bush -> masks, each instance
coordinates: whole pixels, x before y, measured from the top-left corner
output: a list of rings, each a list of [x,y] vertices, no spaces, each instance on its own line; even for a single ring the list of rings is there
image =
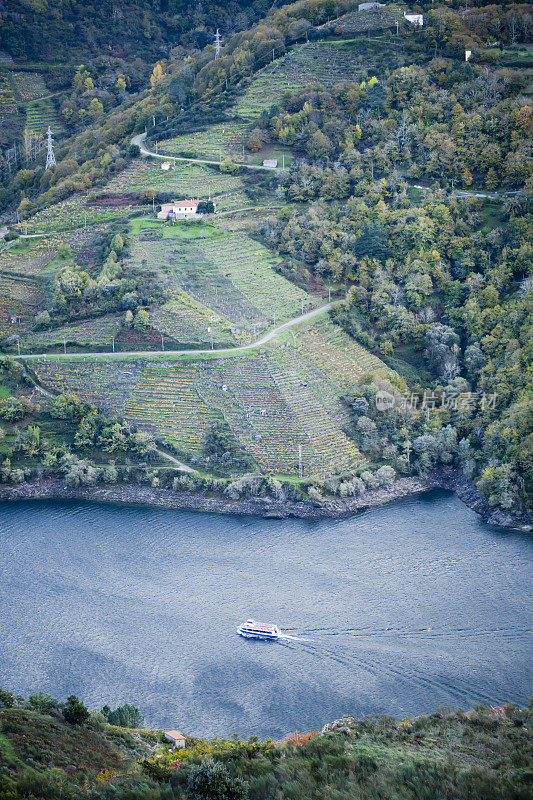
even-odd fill
[[[13,694],[0,688],[0,707],[8,708],[12,708],[15,702],[15,698]]]
[[[63,715],[66,722],[75,725],[80,725],[86,722],[90,718],[90,714],[86,706],[74,695],[72,695],[67,698],[66,704],[63,710]]]
[[[226,766],[207,758],[199,765],[192,766],[187,781],[187,792],[189,800],[246,800],[248,793],[246,784],[240,778],[232,778]]]

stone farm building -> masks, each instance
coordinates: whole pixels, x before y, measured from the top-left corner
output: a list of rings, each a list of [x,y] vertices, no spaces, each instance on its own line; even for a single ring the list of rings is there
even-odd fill
[[[181,749],[185,747],[185,735],[177,731],[164,731],[164,738],[168,741],[174,745],[174,749]]]

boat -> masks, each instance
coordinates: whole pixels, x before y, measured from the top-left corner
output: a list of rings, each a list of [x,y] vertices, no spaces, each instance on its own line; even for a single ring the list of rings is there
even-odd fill
[[[246,638],[250,638],[276,640],[280,637],[280,629],[275,625],[259,623],[252,619],[249,619],[236,630],[238,634]]]

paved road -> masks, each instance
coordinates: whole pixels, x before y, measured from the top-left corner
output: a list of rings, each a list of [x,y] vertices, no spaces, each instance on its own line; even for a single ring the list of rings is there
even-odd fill
[[[148,134],[143,133],[136,136],[132,139],[132,144],[139,146],[141,154],[168,161],[169,160],[220,166],[220,161],[192,158],[180,157],[156,153],[147,149],[142,143]],[[256,165],[243,162],[235,162],[236,166],[256,170],[272,172],[282,172],[283,168],[271,168],[260,165]]]
[[[145,351],[137,351],[97,353],[93,352],[61,353],[52,354],[48,353],[12,355],[13,359],[30,360],[47,358],[56,359],[62,359],[80,356],[96,357],[109,356],[115,356],[116,358],[165,356],[170,354],[193,355],[231,354],[250,350],[267,343],[288,329],[313,318],[331,309],[334,303],[330,303],[305,313],[282,324],[252,343],[228,348],[216,349]]]

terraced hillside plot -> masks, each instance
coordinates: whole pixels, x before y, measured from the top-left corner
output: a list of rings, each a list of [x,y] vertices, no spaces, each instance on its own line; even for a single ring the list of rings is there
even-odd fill
[[[111,345],[113,338],[117,336],[120,329],[121,317],[115,314],[46,331],[33,331],[21,340],[21,349],[39,352],[37,348],[41,347],[68,344],[95,346]]]
[[[232,325],[230,321],[222,317],[214,310],[197,301],[187,293],[177,287],[171,293],[171,299],[150,313],[150,323],[155,329],[171,338],[180,346],[195,348],[209,348],[212,341],[213,346],[230,346],[236,344],[236,339],[232,332]]]
[[[5,74],[0,74],[0,114],[13,113],[17,111],[17,106],[12,86],[9,80]]]
[[[178,156],[182,154],[214,161],[219,161],[226,156],[230,155],[242,157],[247,127],[241,123],[233,122],[226,122],[213,125],[204,130],[178,136],[159,143],[160,152]]]
[[[118,219],[127,218],[135,213],[141,213],[147,206],[129,204],[117,206],[87,205],[87,195],[77,195],[36,213],[35,215],[27,220],[28,233],[66,230]],[[21,223],[17,226],[22,232],[25,224]]]
[[[307,442],[297,418],[285,400],[272,376],[267,359],[263,355],[224,360],[217,363],[209,362],[197,365],[195,384],[197,391],[208,407],[217,408],[231,428],[240,443],[254,458],[262,470],[269,473],[298,474],[298,446]]]
[[[273,376],[288,405],[297,418],[302,429],[307,438],[303,451],[304,460],[310,473],[324,476],[342,473],[350,473],[365,461],[355,444],[342,429],[348,424],[348,413],[340,401],[338,389],[304,357],[287,345],[271,354],[270,364]]]
[[[263,245],[241,232],[231,232],[201,243],[201,248],[206,258],[212,262],[224,276],[228,278],[247,300],[269,319],[280,321],[296,316],[304,310],[308,310],[317,305],[316,299],[274,271],[274,266],[279,260]]]
[[[20,99],[24,102],[35,100],[40,98],[50,93],[46,86],[43,77],[39,73],[29,72],[23,72],[11,71],[11,78],[14,83]]]
[[[133,256],[136,262],[162,269],[167,273],[166,280],[174,285],[174,298],[172,303],[153,313],[154,324],[160,330],[166,321],[162,316],[162,311],[174,309],[174,314],[189,314],[193,308],[203,309],[201,318],[195,320],[186,315],[184,321],[188,327],[180,326],[180,341],[195,341],[191,336],[196,329],[203,342],[211,340],[206,327],[211,327],[215,341],[228,340],[228,331],[231,326],[251,329],[256,325],[265,326],[267,319],[203,251],[201,238],[186,240],[174,239],[135,242]],[[215,317],[225,321],[221,331],[218,324],[212,325]],[[171,330],[166,326],[165,330],[168,334]],[[174,327],[174,336],[178,333]]]
[[[0,253],[0,273],[11,273],[26,277],[38,274],[54,257],[57,251],[57,243],[47,237],[42,239],[18,241],[14,245]]]
[[[159,192],[173,193],[175,197],[200,198],[225,194],[241,189],[243,185],[240,178],[219,172],[216,168],[212,169],[198,164],[189,164],[185,162],[176,162],[172,168],[166,171],[161,168],[161,162],[155,160],[145,161],[138,159],[107,184],[105,192],[122,193],[139,192],[149,189],[153,189]]]
[[[22,278],[16,275],[12,276],[0,275],[0,337],[22,332],[31,324],[35,315],[44,303],[45,299],[41,289],[37,283],[31,279]]]
[[[194,368],[167,364],[158,366],[151,365],[147,368],[125,408],[124,413],[129,420],[171,442],[182,450],[192,455],[200,453],[202,437],[216,418],[216,410],[205,404],[196,390],[194,385],[195,375]]]
[[[55,108],[51,99],[48,98],[31,101],[26,104],[26,129],[34,133],[39,136],[43,136],[46,132],[49,125],[55,135],[62,134],[64,130],[57,117]]]
[[[109,362],[98,360],[83,361],[63,359],[62,360],[40,359],[31,362],[30,366],[41,383],[55,393],[74,393],[105,411],[118,413],[123,410],[147,367],[144,362],[127,361]]]
[[[338,326],[326,320],[321,320],[311,328],[300,334],[298,338],[298,351],[307,357],[331,380],[342,390],[348,390],[365,373],[380,370],[390,372],[386,364],[349,336]]]
[[[256,119],[273,105],[279,104],[285,91],[295,92],[313,83],[320,83],[329,88],[336,84],[356,79],[354,71],[359,62],[355,43],[313,42],[297,46],[285,55],[266,67],[254,76],[250,85],[238,100],[233,109],[236,114],[248,120]]]

